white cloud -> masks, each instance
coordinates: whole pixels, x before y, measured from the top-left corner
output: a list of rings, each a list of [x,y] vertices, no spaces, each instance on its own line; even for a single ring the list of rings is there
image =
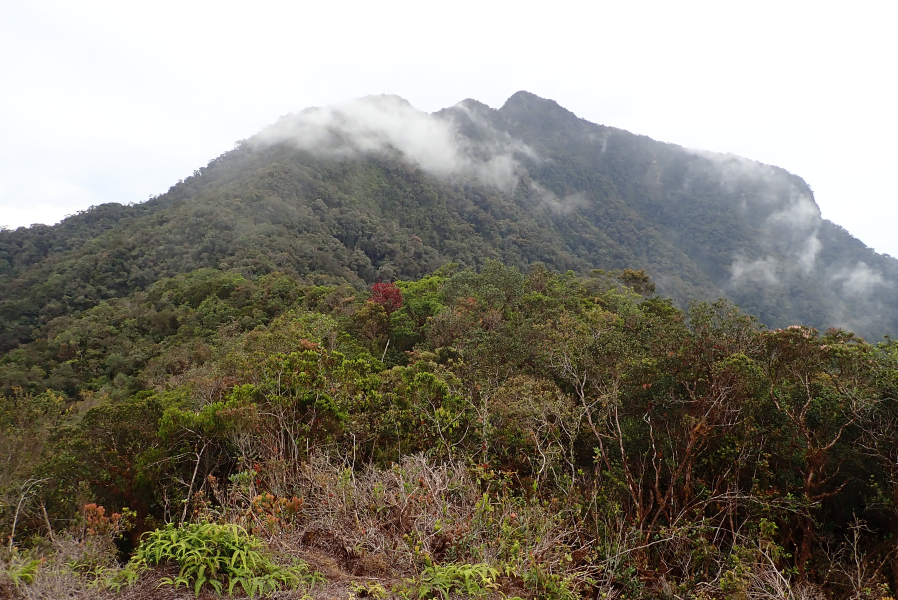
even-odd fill
[[[797,263],[804,273],[809,273],[814,269],[817,256],[822,247],[822,245],[815,231],[815,233],[807,238],[803,249],[797,255]]]
[[[687,152],[711,162],[715,172],[720,178],[723,183],[731,188],[744,181],[771,180],[776,173],[776,168],[763,163],[730,153],[723,153],[694,148],[684,148]]]
[[[887,285],[880,273],[875,271],[864,262],[860,260],[854,268],[845,267],[832,276],[832,281],[836,283],[841,282],[841,290],[844,295],[856,297],[864,296],[877,287]]]
[[[312,108],[284,117],[249,140],[251,144],[258,146],[280,143],[290,143],[298,148],[329,157],[348,158],[369,153],[395,150],[430,174],[442,177],[466,176],[473,177],[484,183],[503,188],[512,187],[523,172],[515,154],[535,158],[535,152],[520,141],[490,128],[488,124],[462,105],[458,107],[474,118],[479,126],[490,130],[485,142],[476,143],[459,133],[457,124],[451,116],[444,118],[415,109],[409,102],[397,96],[384,95],[366,97],[319,108]]]
[[[818,234],[823,221],[818,207],[810,196],[797,190],[790,184],[790,202],[782,209],[771,214],[766,220],[769,243],[781,249],[787,257],[793,260],[796,267],[805,274],[811,273],[816,268],[816,259],[822,247]]]
[[[761,283],[769,285],[777,285],[779,282],[778,272],[779,264],[777,260],[772,257],[751,261],[746,260],[742,257],[737,257],[731,267],[731,286],[738,287],[747,282],[752,282]]]
[[[584,192],[577,192],[568,195],[563,198],[559,198],[550,190],[536,182],[531,180],[529,184],[531,192],[538,200],[540,205],[553,213],[560,215],[567,215],[576,210],[588,206],[588,200]]]
[[[740,205],[743,211],[762,215],[767,213],[759,227],[760,233],[752,242],[758,248],[772,254],[768,257],[753,261],[738,256],[731,266],[731,285],[735,287],[748,280],[774,285],[799,273],[806,275],[814,271],[822,245],[818,234],[823,222],[819,208],[810,194],[782,169],[730,154],[724,154],[691,149],[691,153],[708,161],[710,165],[693,165],[696,174],[703,177],[710,173],[704,169],[710,166],[710,172],[732,193],[741,192]]]
[[[809,231],[816,231],[822,223],[820,212],[819,208],[810,196],[795,189],[794,186],[790,186],[789,195],[789,203],[782,209],[771,214],[767,219],[770,226],[775,228],[779,226],[802,233]]]

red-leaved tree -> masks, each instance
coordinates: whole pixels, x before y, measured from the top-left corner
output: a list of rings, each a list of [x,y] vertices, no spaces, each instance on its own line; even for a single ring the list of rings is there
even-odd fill
[[[382,305],[388,314],[398,309],[402,306],[403,300],[400,289],[394,283],[375,283],[372,287],[372,295],[371,300],[376,303]]]

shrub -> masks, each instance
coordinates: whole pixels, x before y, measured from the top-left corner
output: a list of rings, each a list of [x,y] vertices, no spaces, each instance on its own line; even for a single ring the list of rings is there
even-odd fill
[[[175,563],[181,568],[176,578],[162,578],[161,584],[193,586],[196,596],[205,583],[220,593],[226,588],[229,595],[239,585],[250,598],[284,588],[293,589],[313,585],[322,578],[319,573],[310,573],[306,564],[300,562],[288,567],[278,565],[261,552],[262,542],[237,525],[205,523],[176,526],[170,523],[166,528],[149,533],[143,540],[129,566],[138,571],[149,565],[156,565],[170,561]]]

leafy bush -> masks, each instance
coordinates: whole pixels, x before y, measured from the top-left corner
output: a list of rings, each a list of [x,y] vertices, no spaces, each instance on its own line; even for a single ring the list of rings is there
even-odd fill
[[[226,588],[229,595],[239,585],[251,598],[284,588],[296,589],[306,585],[311,586],[322,579],[319,573],[310,573],[306,564],[301,562],[288,567],[278,565],[261,552],[262,542],[237,525],[204,523],[177,526],[172,524],[148,534],[142,542],[129,566],[138,571],[151,564],[157,565],[171,560],[181,568],[176,578],[162,578],[161,584],[193,586],[196,596],[205,583],[220,593]]]
[[[414,594],[420,599],[427,599],[441,597],[448,600],[450,593],[458,593],[468,597],[482,597],[499,588],[496,582],[500,571],[483,563],[477,564],[449,564],[440,566],[432,565],[425,568],[417,579],[407,579],[398,591],[403,595],[408,597]]]

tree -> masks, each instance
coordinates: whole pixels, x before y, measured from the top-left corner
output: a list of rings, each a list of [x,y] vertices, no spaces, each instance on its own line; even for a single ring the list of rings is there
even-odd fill
[[[389,314],[402,307],[403,302],[403,297],[399,288],[394,283],[375,283],[372,287],[372,295],[371,300],[375,303],[384,307],[385,311]]]

